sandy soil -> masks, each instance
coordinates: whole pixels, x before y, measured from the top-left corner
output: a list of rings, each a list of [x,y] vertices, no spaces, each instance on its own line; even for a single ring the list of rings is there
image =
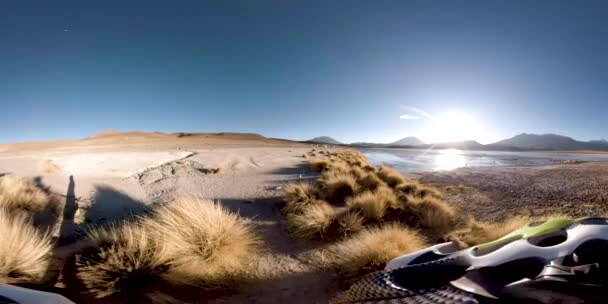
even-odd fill
[[[143,212],[146,206],[170,200],[176,196],[193,195],[221,201],[225,206],[256,222],[268,248],[264,258],[254,262],[272,278],[244,293],[216,300],[215,303],[325,303],[336,289],[334,274],[322,272],[308,262],[305,256],[320,245],[293,239],[287,234],[286,224],[278,209],[282,189],[288,183],[316,178],[308,169],[302,154],[310,150],[311,146],[289,141],[270,139],[251,134],[186,134],[176,135],[134,132],[117,134],[111,132],[83,140],[0,145],[0,175],[5,174],[33,177],[52,192],[65,198],[66,202],[76,201],[77,207],[73,222],[66,238],[75,238],[90,224],[100,225],[125,219],[128,215]],[[444,189],[451,203],[481,219],[501,219],[516,213],[543,213],[559,211],[575,215],[596,215],[608,211],[608,163],[585,163],[535,167],[465,168],[447,172],[434,172],[415,175],[419,180],[437,185]],[[67,252],[71,250],[68,245],[57,252]],[[211,173],[214,168],[221,168],[220,174]],[[67,187],[73,176],[73,189]]]
[[[62,232],[61,238],[76,239],[90,224],[101,225],[120,221],[145,210],[145,206],[170,200],[177,196],[192,195],[221,201],[228,208],[255,221],[266,243],[267,251],[264,257],[255,262],[260,270],[275,278],[257,285],[248,292],[219,299],[217,303],[277,303],[289,301],[293,303],[326,303],[335,290],[333,274],[323,273],[301,257],[318,245],[307,242],[294,240],[288,235],[285,222],[277,206],[284,187],[287,183],[315,178],[301,154],[310,151],[311,145],[265,138],[250,134],[200,134],[180,136],[163,134],[132,132],[120,134],[107,134],[79,141],[28,143],[0,145],[0,174],[12,174],[35,178],[52,192],[65,198],[66,202],[76,199],[77,208],[73,222],[66,225],[74,229]],[[73,245],[68,245],[57,250],[66,255]],[[68,187],[71,175],[73,179],[73,194]],[[219,174],[212,174],[214,168],[222,168]]]

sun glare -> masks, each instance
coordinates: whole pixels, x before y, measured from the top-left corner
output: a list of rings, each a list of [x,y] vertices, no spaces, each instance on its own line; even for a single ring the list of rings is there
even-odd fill
[[[467,114],[460,112],[448,112],[431,119],[427,128],[426,136],[426,140],[433,143],[442,142],[449,142],[467,140],[476,140],[481,134],[481,129],[477,121]]]
[[[452,149],[445,149],[447,150],[442,150],[435,156],[434,163],[434,170],[452,170],[457,168],[466,166],[466,161],[465,157],[460,150]]]

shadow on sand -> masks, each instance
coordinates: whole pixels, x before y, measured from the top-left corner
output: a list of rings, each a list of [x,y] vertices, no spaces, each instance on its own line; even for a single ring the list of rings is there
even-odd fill
[[[86,213],[84,223],[88,226],[94,226],[96,227],[117,224],[131,220],[137,216],[146,214],[151,211],[148,206],[142,202],[133,198],[126,194],[108,186],[97,186],[92,205],[86,209]]]
[[[61,276],[64,283],[71,286],[79,286],[75,278],[75,265],[74,254],[89,245],[83,238],[87,230],[114,224],[118,225],[150,210],[144,203],[134,199],[119,191],[107,186],[100,186],[96,188],[93,204],[85,210],[86,214],[82,224],[78,224],[77,213],[79,209],[79,199],[76,195],[76,182],[74,177],[70,175],[65,195],[57,195],[65,199],[63,210],[52,227],[58,222],[61,222],[49,266],[42,280],[43,285],[35,287],[37,289],[57,292],[72,298],[81,296],[74,290],[58,290],[49,286],[55,285]],[[42,189],[46,189],[39,178],[36,182]]]

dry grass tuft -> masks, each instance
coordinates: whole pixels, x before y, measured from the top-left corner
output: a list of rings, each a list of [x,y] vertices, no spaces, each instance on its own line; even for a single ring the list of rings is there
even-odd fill
[[[220,279],[228,273],[233,272],[240,272],[258,252],[261,246],[261,241],[255,233],[252,223],[229,211],[217,203],[207,200],[201,200],[193,198],[181,198],[157,209],[153,218],[156,230],[160,231],[167,239],[170,247],[175,249],[174,266],[194,271],[193,276],[202,276],[206,278]]]
[[[0,177],[0,207],[4,208],[10,211],[17,210],[25,211],[31,214],[39,212],[44,209],[49,201],[49,198],[47,194],[36,186],[31,180],[27,179],[10,176]]]
[[[0,207],[11,213],[23,213],[33,217],[42,213],[50,209],[54,213],[58,212],[57,207],[50,196],[36,185],[31,179],[19,178],[11,176],[5,176],[0,178]]]
[[[424,185],[417,181],[412,181],[397,186],[396,189],[400,195],[421,198],[432,197],[438,199],[444,199],[444,195],[436,188],[430,186]]]
[[[359,187],[356,180],[352,175],[345,173],[328,173],[330,174],[325,174],[318,180],[321,197],[326,200],[326,201],[335,205],[341,206],[345,204],[345,200],[356,193]]]
[[[403,175],[396,170],[392,168],[382,165],[379,169],[377,173],[377,176],[382,180],[389,186],[391,187],[395,187],[408,181]]]
[[[97,298],[103,298],[116,295],[126,297],[132,296],[140,297],[153,289],[153,286],[161,284],[164,280],[163,276],[169,271],[174,255],[167,243],[165,238],[139,223],[135,223],[117,227],[113,227],[101,230],[95,230],[89,233],[88,238],[92,245],[77,256],[76,276],[82,281],[88,292]]]
[[[0,283],[37,283],[44,275],[48,268],[49,261],[52,248],[50,235],[41,233],[35,228],[32,225],[25,215],[21,214],[16,215],[8,213],[0,207]]]
[[[368,190],[373,191],[377,189],[382,186],[387,185],[374,173],[368,173],[368,174],[359,179],[358,182],[361,186],[361,190]]]
[[[339,235],[346,236],[360,232],[364,229],[364,225],[365,219],[357,212],[348,211],[342,212],[337,216],[337,220],[340,228]]]
[[[349,239],[333,245],[329,247],[328,252],[325,256],[327,263],[336,269],[345,276],[351,276],[360,275],[382,269],[387,262],[399,256],[416,251],[426,246],[421,236],[413,230],[394,224],[390,224],[382,227],[363,231]]]
[[[43,173],[48,174],[52,174],[57,172],[60,171],[60,167],[55,164],[52,160],[48,159],[44,160],[42,160],[39,165],[39,170]]]
[[[338,232],[332,230],[337,215],[335,210],[327,202],[319,201],[316,203],[311,205],[300,213],[292,213],[287,215],[288,226],[291,233],[298,237],[305,239],[329,239],[334,237]]]
[[[250,275],[248,266],[256,256],[262,242],[254,233],[251,223],[211,201],[188,198],[184,198],[156,208],[152,216],[127,225],[94,231],[89,234],[88,239],[93,244],[77,257],[77,275],[89,292],[98,298],[117,297],[127,302],[140,301],[142,297],[154,300],[160,296],[170,303],[173,298],[168,294],[175,286],[194,287],[207,293],[234,287],[234,279]]]
[[[398,199],[394,192],[390,188],[382,187],[372,191],[367,191],[349,199],[347,202],[347,206],[351,211],[359,213],[365,218],[366,222],[381,222],[388,208],[397,205]]]
[[[314,204],[317,198],[316,191],[312,184],[304,183],[297,184],[292,184],[288,185],[285,191],[284,200],[286,203],[282,210],[285,214],[294,213],[302,213],[303,209],[307,208],[310,204]]]
[[[310,166],[313,171],[318,172],[323,172],[328,170],[331,164],[331,161],[327,159],[320,159],[318,160],[311,160],[309,163]]]
[[[414,198],[410,197],[407,202],[413,205],[412,210],[417,219],[417,224],[422,228],[430,231],[437,236],[442,236],[453,229],[456,224],[456,213],[453,208],[448,205],[445,201],[431,197],[421,198]]]

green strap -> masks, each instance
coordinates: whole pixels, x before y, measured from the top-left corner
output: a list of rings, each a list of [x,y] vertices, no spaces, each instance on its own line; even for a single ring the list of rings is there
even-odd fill
[[[506,235],[503,237],[494,241],[478,245],[474,247],[477,250],[481,250],[485,249],[515,240],[528,238],[542,235],[555,232],[565,228],[578,220],[563,218],[557,218],[546,221],[540,225],[530,226],[529,224]]]

